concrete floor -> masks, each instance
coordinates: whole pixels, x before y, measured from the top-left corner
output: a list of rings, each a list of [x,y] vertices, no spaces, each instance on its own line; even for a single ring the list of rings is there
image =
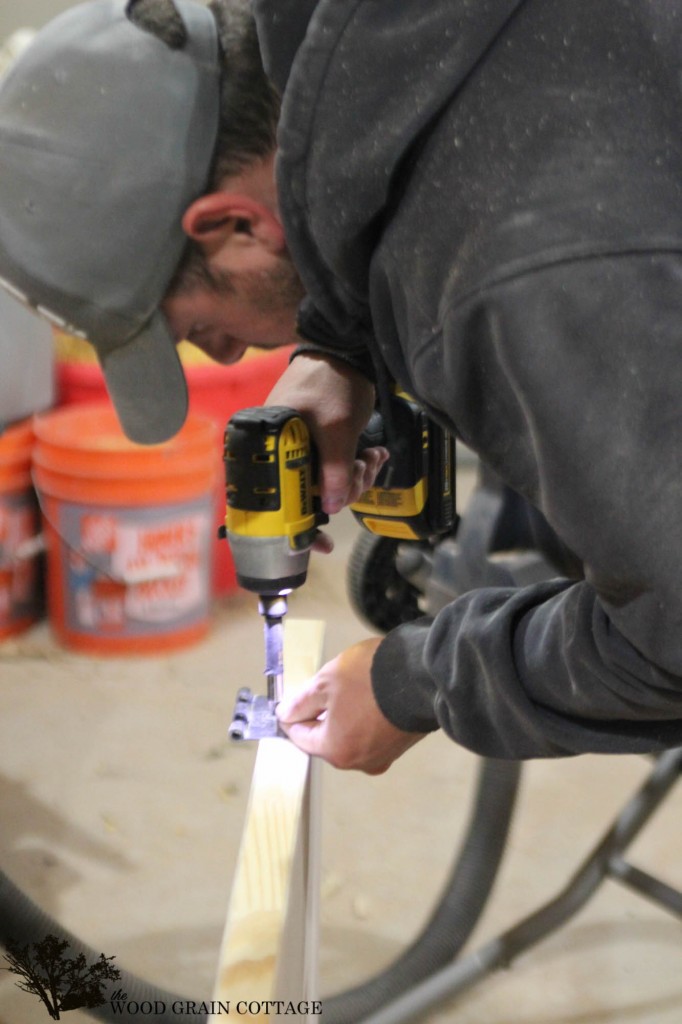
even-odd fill
[[[3,715],[0,724],[0,863],[49,913],[119,964],[156,983],[201,998],[210,995],[253,763],[254,747],[229,745],[225,737],[235,691],[241,685],[258,685],[261,668],[261,627],[252,597],[239,595],[215,601],[211,634],[203,643],[176,655],[150,658],[91,659],[57,648],[45,623],[0,646]],[[466,821],[478,760],[437,733],[414,748],[383,777],[372,778],[325,769],[321,963],[322,994],[354,985],[391,961],[418,930],[438,895]],[[422,1018],[429,1024],[679,1024],[682,1020],[682,933],[679,920],[609,882],[570,924],[482,985]],[[470,946],[497,935],[558,891],[650,768],[642,758],[584,757],[528,766],[503,872]],[[326,619],[329,655],[368,634],[349,609],[345,593],[345,561],[355,528],[344,514],[335,522],[336,553],[314,559],[308,585],[292,599],[292,616]],[[633,847],[632,860],[682,888],[682,792],[677,788]],[[49,1018],[36,997],[19,991],[11,974],[0,974],[0,1024],[41,1024]],[[90,1019],[74,1010],[67,1017],[74,1024]]]

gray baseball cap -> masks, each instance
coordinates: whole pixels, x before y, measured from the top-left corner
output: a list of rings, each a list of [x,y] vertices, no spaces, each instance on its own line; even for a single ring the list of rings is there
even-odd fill
[[[219,115],[219,49],[214,18],[208,9],[190,0],[176,0],[175,5],[186,28],[186,43],[175,49],[128,19],[129,0],[92,0],[66,11],[40,31],[0,84],[0,285],[66,330],[87,337],[97,350],[110,394],[125,433],[136,442],[155,443],[171,437],[183,424],[187,409],[187,387],[173,338],[159,307],[179,262],[187,240],[180,222],[186,207],[206,189],[215,145]]]

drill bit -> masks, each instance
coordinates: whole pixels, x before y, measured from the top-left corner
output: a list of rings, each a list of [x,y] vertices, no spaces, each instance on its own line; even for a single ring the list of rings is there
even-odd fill
[[[283,619],[287,609],[286,594],[275,596],[261,596],[259,602],[259,610],[264,619],[265,660],[265,671],[268,699],[276,705],[282,699],[283,691],[283,638],[284,630]]]

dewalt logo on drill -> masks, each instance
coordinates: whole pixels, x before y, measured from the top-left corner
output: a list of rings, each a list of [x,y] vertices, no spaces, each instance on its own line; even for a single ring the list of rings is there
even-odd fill
[[[298,515],[303,518],[309,516],[312,512],[312,505],[310,463],[311,452],[308,432],[306,426],[300,418],[296,417],[288,421],[282,434],[282,446],[284,458],[284,465],[287,472],[297,472],[298,476],[297,486],[299,510]]]

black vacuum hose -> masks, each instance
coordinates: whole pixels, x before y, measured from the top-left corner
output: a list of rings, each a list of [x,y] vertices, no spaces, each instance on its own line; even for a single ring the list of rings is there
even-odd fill
[[[452,961],[460,951],[476,924],[490,894],[505,848],[520,779],[521,767],[520,762],[485,759],[480,765],[476,792],[465,835],[439,903],[421,933],[395,961],[375,977],[353,989],[322,999],[325,1024],[361,1024],[366,1017]]]
[[[5,947],[10,943],[22,946],[41,941],[50,934],[70,944],[69,957],[84,953],[87,963],[93,963],[100,958],[100,953],[83,943],[44,912],[0,870],[0,946]],[[161,1024],[187,1024],[188,1016],[173,1011],[173,1004],[179,1002],[186,1006],[186,999],[178,995],[155,987],[122,970],[118,980],[104,983],[103,988],[104,1005],[84,1011],[96,1019],[107,1022],[134,1019],[114,1012],[110,1001],[116,991],[121,990],[127,994],[129,1004],[149,1002],[163,1012],[155,1013],[153,1017],[144,1016]],[[197,1024],[205,1024],[207,1017],[191,1016]]]
[[[461,949],[474,928],[490,894],[505,848],[520,777],[521,763],[485,759],[480,765],[475,796],[464,838],[439,903],[419,936],[395,961],[375,977],[352,989],[322,1000],[325,1024],[361,1024],[363,1019],[452,961]],[[49,934],[68,941],[74,956],[83,951],[88,963],[97,960],[100,954],[67,931],[41,909],[0,870],[0,946],[12,942],[20,945],[40,941]],[[173,1004],[186,1005],[188,999],[155,987],[122,970],[120,979],[110,983],[104,994],[106,1001],[102,1006],[87,1011],[96,1019],[107,1022],[122,1020],[121,1013],[114,1014],[110,1001],[115,991],[124,990],[129,1002],[157,1004],[165,1009],[152,1017],[159,1024],[185,1024],[188,1015],[173,1011]],[[198,1024],[205,1024],[207,1017],[192,1016]]]

